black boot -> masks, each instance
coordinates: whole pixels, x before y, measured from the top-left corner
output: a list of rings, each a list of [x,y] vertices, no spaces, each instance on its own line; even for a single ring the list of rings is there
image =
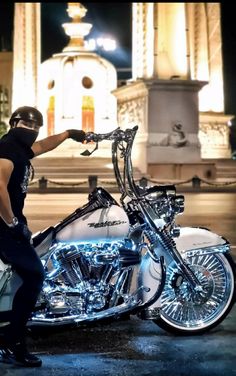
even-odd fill
[[[36,356],[28,352],[25,343],[19,342],[15,344],[4,348],[0,350],[0,354],[1,356],[0,361],[7,363],[25,367],[40,367],[42,364],[42,360]]]

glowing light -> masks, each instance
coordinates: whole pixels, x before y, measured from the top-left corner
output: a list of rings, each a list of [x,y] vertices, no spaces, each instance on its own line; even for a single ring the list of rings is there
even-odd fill
[[[132,44],[135,48],[132,48],[132,69],[133,79],[135,80],[140,77],[142,77],[143,71],[143,43],[144,29],[142,23],[140,22],[139,13],[142,14],[143,8],[143,3],[133,3],[133,21]]]
[[[187,77],[187,48],[186,33],[185,8],[184,3],[158,3],[159,8],[158,17],[158,24],[159,28],[158,39],[158,77],[165,79],[169,79],[173,76],[178,76],[183,79]]]
[[[210,83],[204,87],[203,87],[199,93],[199,107],[200,111],[204,112],[211,111],[216,112],[220,112],[218,113],[224,112],[224,105],[223,86],[222,88],[223,84],[220,80],[215,80]]]
[[[96,48],[96,40],[92,38],[88,39],[90,40],[85,41],[85,46],[87,50],[94,51]]]
[[[186,54],[187,56],[186,38],[185,27],[186,29],[185,16],[185,11],[184,4],[175,4],[176,7],[177,5],[177,16],[175,19],[175,24],[174,26],[175,32],[172,33],[173,43],[173,60],[176,64],[177,71],[179,72],[180,76],[185,76],[187,71],[187,63]],[[180,28],[179,25],[183,25]]]
[[[107,37],[107,38],[100,37],[95,39],[93,38],[88,39],[90,40],[85,41],[85,46],[88,50],[93,51],[101,49],[105,51],[112,51],[116,50],[117,46],[116,40]]]

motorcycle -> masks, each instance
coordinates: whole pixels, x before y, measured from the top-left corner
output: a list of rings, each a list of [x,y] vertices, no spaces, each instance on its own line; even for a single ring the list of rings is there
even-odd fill
[[[169,332],[184,335],[200,334],[217,326],[229,313],[235,301],[235,269],[233,260],[230,254],[230,244],[226,239],[205,228],[197,227],[181,227],[176,224],[176,217],[184,212],[184,196],[176,193],[175,185],[158,185],[143,187],[134,181],[131,156],[138,125],[130,129],[123,130],[118,128],[107,134],[86,133],[86,143],[92,142],[93,151],[85,150],[82,155],[91,155],[98,147],[99,143],[105,140],[111,142],[112,160],[115,176],[120,194],[120,204],[113,198],[108,191],[101,187],[97,187],[88,195],[88,202],[54,226],[49,227],[33,236],[33,243],[45,269],[46,278],[34,311],[27,325],[31,327],[51,327],[73,324],[77,325],[126,316],[135,315],[141,319],[149,319]],[[21,282],[20,278],[11,267],[1,261],[0,266],[0,313],[11,311],[13,297]]]

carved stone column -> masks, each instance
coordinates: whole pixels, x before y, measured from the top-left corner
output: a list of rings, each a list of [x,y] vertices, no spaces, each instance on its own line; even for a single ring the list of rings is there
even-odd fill
[[[189,46],[189,50],[191,69],[191,79],[208,81],[208,84],[199,92],[199,111],[209,112],[224,113],[223,75],[222,64],[222,47],[221,32],[220,9],[220,3],[186,3],[186,13],[188,21]]]
[[[38,69],[40,62],[41,45],[40,24],[40,3],[15,3],[14,20],[14,31],[13,54],[13,87],[12,108],[13,110],[19,106],[24,105],[28,105],[37,106]]]
[[[189,147],[197,137],[198,131],[202,145],[201,158],[229,158],[229,145],[227,123],[224,113],[224,97],[223,86],[220,9],[220,3],[133,3],[133,88],[140,79],[146,85],[148,80],[156,83],[148,88],[148,102],[146,131],[149,135],[147,158],[147,163],[161,163],[165,158],[174,164],[197,159],[197,154],[191,152],[187,153],[188,147],[182,147],[186,136]],[[214,134],[218,133],[212,142],[206,141],[212,133],[212,127],[208,124],[217,124],[217,129],[214,125]],[[164,143],[168,144],[168,153],[163,152]],[[199,116],[201,112],[201,121],[199,124]],[[198,85],[199,94],[195,91]],[[162,150],[160,156],[157,150]],[[197,104],[197,95],[199,99],[199,104]],[[212,116],[209,121],[209,112]],[[173,149],[169,149],[172,143]],[[181,135],[182,141],[178,140]],[[192,80],[192,91],[190,90]],[[172,110],[177,107],[177,111]],[[192,116],[188,115],[192,112]],[[153,127],[155,123],[155,131]]]
[[[199,137],[201,144],[201,155],[203,159],[231,158],[231,149],[229,145],[229,128],[227,124],[232,117],[233,116],[220,114],[210,113],[200,113],[200,122]]]
[[[182,79],[188,79],[187,52],[186,22],[185,11],[185,3],[133,3],[133,31],[132,35],[133,57],[132,75],[134,80],[140,78],[149,79],[153,78],[164,79],[169,79],[173,76],[177,76]]]

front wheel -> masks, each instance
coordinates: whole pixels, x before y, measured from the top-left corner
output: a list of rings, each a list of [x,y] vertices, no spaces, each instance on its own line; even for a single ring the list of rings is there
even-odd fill
[[[156,320],[152,320],[160,327],[172,333],[186,335],[200,334],[213,328],[223,321],[230,311],[235,301],[235,267],[233,259],[229,254],[213,254],[193,256],[187,259],[190,267],[196,275],[202,286],[202,290],[198,292],[194,291],[190,288],[189,283],[183,279],[181,275],[176,269],[174,262],[169,265],[167,269],[166,281],[164,289],[162,293],[160,317]]]

